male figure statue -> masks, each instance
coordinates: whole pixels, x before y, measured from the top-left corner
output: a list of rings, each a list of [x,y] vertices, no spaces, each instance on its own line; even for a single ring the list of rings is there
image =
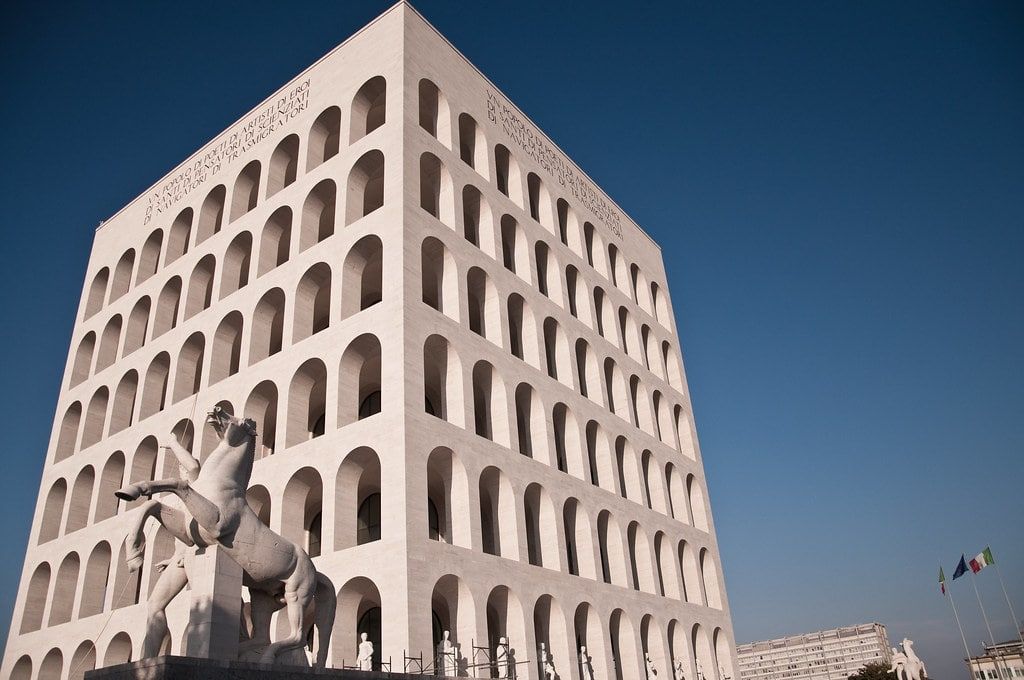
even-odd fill
[[[645,666],[648,680],[656,680],[658,673],[649,654],[650,653],[645,652],[644,655]]]
[[[498,676],[500,678],[510,678],[509,645],[507,638],[503,636],[500,636],[496,652],[496,661]]]
[[[456,674],[456,659],[454,643],[450,639],[450,631],[446,630],[443,633],[443,638],[437,647],[437,657],[438,655],[437,667],[443,677],[454,677]]]
[[[674,666],[674,680],[685,680],[685,675],[683,663],[681,659],[676,659]]]
[[[539,649],[540,665],[543,676],[546,680],[556,680],[557,674],[554,666],[546,649],[545,643],[541,642]]]
[[[358,647],[358,669],[362,671],[369,671],[373,670],[373,658],[374,648],[373,643],[368,640],[368,636],[365,632],[360,635],[361,641]]]
[[[581,675],[583,680],[595,680],[591,657],[587,654],[587,649],[585,645],[581,645],[579,649],[579,655],[581,667]]]

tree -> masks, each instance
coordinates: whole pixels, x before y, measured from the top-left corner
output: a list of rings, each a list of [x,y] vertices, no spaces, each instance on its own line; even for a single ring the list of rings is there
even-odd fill
[[[869,662],[856,673],[849,676],[849,680],[897,680],[896,674],[889,670],[890,665],[880,662]]]

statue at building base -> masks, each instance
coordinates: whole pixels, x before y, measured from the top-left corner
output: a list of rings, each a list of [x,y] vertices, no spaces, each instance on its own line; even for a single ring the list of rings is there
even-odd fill
[[[168,632],[165,608],[189,584],[188,565],[197,553],[216,546],[242,568],[242,583],[250,592],[249,624],[241,628],[249,637],[239,644],[239,659],[268,663],[308,665],[304,648],[313,628],[317,634],[316,667],[325,668],[336,607],[336,592],[328,577],[317,572],[308,554],[302,548],[266,527],[247,503],[246,496],[255,458],[256,423],[252,419],[236,418],[217,406],[205,419],[221,441],[202,465],[175,438],[167,448],[175,455],[182,473],[182,478],[139,482],[121,488],[114,494],[125,501],[148,498],[125,542],[128,568],[134,572],[142,567],[145,538],[143,531],[148,518],[154,518],[174,536],[177,550],[170,560],[155,566],[161,573],[147,605],[147,622],[141,657],[157,656]],[[289,623],[287,636],[271,643],[270,629],[272,613],[284,607]],[[169,493],[181,500],[181,509],[151,498],[157,493]]]

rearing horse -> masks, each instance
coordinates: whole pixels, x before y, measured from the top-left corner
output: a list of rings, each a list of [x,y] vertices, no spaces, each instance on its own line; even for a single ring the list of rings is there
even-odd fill
[[[255,457],[256,424],[253,420],[234,417],[217,406],[205,420],[220,437],[220,443],[202,466],[176,439],[168,447],[177,459],[185,478],[138,482],[115,491],[116,497],[130,501],[145,495],[148,499],[128,536],[126,558],[130,571],[138,570],[142,566],[145,537],[143,532],[147,519],[154,516],[182,545],[193,549],[218,545],[243,568],[243,584],[250,589],[253,636],[242,648],[263,649],[259,662],[272,664],[282,655],[303,648],[311,626],[315,626],[319,635],[316,666],[325,667],[336,606],[336,594],[329,578],[317,572],[306,551],[267,528],[248,505],[246,495]],[[170,561],[157,566],[162,572],[148,603],[147,628],[142,651],[143,658],[156,656],[168,631],[165,608],[188,582],[181,548]],[[284,605],[290,625],[287,637],[270,643],[270,616]],[[184,512],[152,498],[153,493],[172,493],[182,501]]]
[[[913,649],[913,642],[905,638],[902,642],[901,646],[907,658],[904,669],[907,680],[924,680],[927,676],[926,670],[923,661],[918,657]]]

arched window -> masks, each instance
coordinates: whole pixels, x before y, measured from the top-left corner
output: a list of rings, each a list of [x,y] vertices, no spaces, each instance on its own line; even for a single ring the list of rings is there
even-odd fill
[[[209,307],[213,298],[213,285],[216,260],[212,254],[208,254],[200,260],[192,272],[189,282],[188,290],[185,302],[184,319],[188,319]]]
[[[109,269],[105,266],[95,275],[90,286],[83,317],[83,319],[88,319],[101,309],[103,308],[104,304],[109,277]]]
[[[111,550],[109,544],[104,541],[99,543],[93,550],[86,564],[82,595],[79,610],[79,618],[84,618],[102,613],[104,607],[111,560]]]
[[[220,295],[221,299],[242,288],[249,282],[252,247],[252,234],[248,232],[242,232],[235,237],[227,248],[224,259]]]
[[[447,100],[434,83],[426,79],[421,79],[419,83],[419,126],[446,146],[451,147],[451,120]]]
[[[90,330],[82,339],[79,343],[71,369],[71,375],[69,379],[69,387],[73,387],[88,379],[91,371],[93,357],[96,344],[96,333]]]
[[[330,267],[322,262],[312,266],[301,278],[296,289],[294,308],[293,342],[298,342],[328,328],[330,324],[332,285],[332,275]]]
[[[335,482],[335,521],[334,550],[341,550],[371,541],[379,540],[382,534],[381,497],[381,471],[379,457],[372,449],[361,447],[354,450],[347,455],[338,470]]]
[[[484,337],[500,347],[501,344],[501,333],[499,303],[496,289],[484,270],[478,267],[472,267],[467,274],[467,286],[469,325],[471,331]]]
[[[288,395],[288,417],[286,433],[287,437],[286,446],[293,446],[325,434],[327,372],[326,367],[320,359],[314,358],[308,360],[299,367],[292,379]]]
[[[323,487],[321,476],[314,468],[304,467],[296,472],[286,485],[282,499],[281,535],[305,548],[310,558],[321,555],[322,527]]]
[[[243,318],[240,312],[234,311],[225,316],[219,325],[214,335],[210,371],[210,383],[213,384],[238,372],[240,367],[243,331]]]
[[[114,398],[109,427],[108,434],[112,435],[129,427],[134,421],[135,406],[138,386],[138,373],[134,370],[130,370],[121,379],[114,393]]]
[[[291,184],[296,180],[297,175],[299,148],[299,135],[291,134],[284,138],[275,149],[271,157],[268,171],[267,192],[268,198]]]
[[[153,339],[176,327],[181,297],[182,285],[181,277],[174,276],[165,285],[158,296],[153,324]]]
[[[292,214],[291,209],[287,206],[283,206],[275,211],[267,221],[262,231],[257,269],[257,276],[261,276],[288,261],[290,253]]]
[[[461,364],[457,354],[445,338],[439,335],[430,335],[424,344],[423,357],[425,412],[459,426],[464,426],[464,405]]]
[[[482,548],[485,553],[515,560],[519,560],[519,542],[516,530],[516,504],[511,484],[507,476],[495,466],[489,466],[482,471],[479,480],[480,519],[482,541]]]
[[[158,229],[151,233],[143,245],[139,259],[139,265],[136,277],[136,286],[147,280],[156,273],[159,267],[160,256],[163,242],[163,231]]]
[[[501,219],[502,262],[505,268],[515,273],[527,283],[531,283],[530,267],[528,249],[525,235],[515,219],[509,215],[504,215]]]
[[[628,422],[632,422],[629,404],[629,398],[626,383],[621,371],[611,357],[605,359],[604,368],[606,388],[608,401],[607,409]]]
[[[318,116],[310,130],[308,143],[307,162],[307,173],[336,155],[339,151],[340,143],[341,115],[340,107],[332,106],[326,109]]]
[[[22,615],[20,630],[22,634],[40,630],[48,595],[51,572],[49,564],[44,562],[37,567],[30,578]]]
[[[458,321],[459,316],[459,307],[456,266],[452,255],[441,241],[434,237],[427,237],[423,242],[421,248],[421,265],[422,299],[424,303]]]
[[[122,255],[115,268],[113,277],[110,288],[110,302],[113,302],[123,296],[130,289],[134,267],[135,257],[135,253],[134,249],[130,249]]]
[[[101,387],[94,394],[85,413],[85,419],[82,431],[81,449],[85,449],[97,443],[102,439],[106,417],[109,393],[107,387]]]
[[[478,189],[471,185],[466,185],[463,189],[463,234],[466,240],[490,256],[494,257],[496,253],[494,245],[494,231],[493,218],[490,208]]]
[[[469,512],[468,483],[465,470],[458,456],[448,448],[438,447],[429,454],[427,461],[427,512],[428,534],[430,539],[467,548],[471,547]]]
[[[372,150],[367,152],[357,160],[349,174],[346,195],[346,225],[351,224],[357,220],[368,215],[384,205],[384,181],[385,159],[383,153],[378,150]]]
[[[142,296],[135,305],[129,315],[127,324],[122,352],[122,357],[126,357],[143,346],[146,340],[151,308],[150,296]]]
[[[63,479],[59,479],[53,485],[47,494],[38,537],[38,544],[45,543],[58,537],[60,533],[60,527],[67,494],[67,482]]]
[[[99,350],[97,355],[96,364],[96,371],[97,373],[112,365],[116,361],[118,354],[118,349],[122,327],[122,318],[119,314],[113,316],[105,326],[100,338]]]
[[[547,430],[544,417],[544,408],[540,402],[536,392],[528,383],[522,383],[516,387],[515,396],[515,411],[519,450],[520,454],[533,458],[547,465],[551,464],[547,443],[548,439]]]
[[[386,119],[386,80],[381,76],[376,76],[365,82],[357,92],[352,102],[351,116],[350,144],[355,142],[383,125]]]
[[[480,360],[474,367],[472,375],[474,406],[474,419],[475,431],[477,435],[491,440],[506,447],[510,446],[507,399],[503,382],[490,363]]]
[[[525,361],[532,366],[541,371],[540,351],[538,345],[538,338],[535,318],[528,304],[520,294],[514,293],[509,296],[507,304],[510,348],[513,355]]]
[[[147,370],[142,392],[142,401],[140,407],[140,419],[146,418],[164,409],[167,401],[170,364],[170,358],[168,352],[160,352],[151,362]]]
[[[223,222],[226,194],[226,188],[222,185],[218,185],[208,194],[201,207],[198,221],[196,237],[196,244],[199,244],[220,231]]]
[[[253,419],[256,423],[258,435],[257,440],[257,458],[262,458],[273,454],[276,447],[278,402],[278,391],[276,385],[271,381],[265,380],[254,388],[246,402],[244,410],[244,417]]]
[[[425,151],[420,158],[420,207],[425,211],[439,220],[447,226],[454,228],[454,199],[451,179],[444,165],[434,154]]]
[[[583,449],[578,422],[573,414],[565,404],[557,403],[552,411],[552,423],[554,431],[554,438],[557,468],[561,471],[568,473],[580,479],[585,479],[583,455]]]
[[[524,507],[528,558],[531,565],[554,569],[560,568],[557,523],[553,504],[547,491],[538,483],[530,483],[524,494]]]
[[[551,200],[549,195],[540,178],[534,172],[527,173],[528,207],[531,218],[539,223],[549,231],[553,232],[552,216],[551,209]]]
[[[372,234],[363,237],[353,245],[346,257],[342,272],[341,295],[341,319],[347,318],[382,301],[383,283],[383,248],[380,238]]]
[[[503,144],[499,144],[495,146],[494,156],[495,180],[499,191],[510,198],[518,205],[522,206],[522,184],[518,166],[508,149]]]
[[[581,394],[599,404],[603,403],[600,381],[600,372],[595,354],[585,339],[581,338],[577,340],[575,349],[577,370]]]
[[[49,627],[70,621],[73,607],[76,599],[75,594],[80,568],[80,559],[77,553],[73,552],[65,557],[56,573],[48,623]]]
[[[571,388],[574,387],[570,368],[571,364],[569,345],[564,332],[553,317],[548,317],[544,322],[543,328],[546,365],[548,376]]]
[[[374,334],[363,334],[352,341],[343,353],[339,371],[338,427],[342,427],[356,421],[373,415],[380,412],[382,404],[381,385],[381,345],[379,340]]]
[[[258,161],[254,160],[249,162],[237,176],[232,194],[232,199],[230,220],[233,221],[255,208],[258,201],[261,167]]]
[[[249,366],[275,354],[281,350],[283,337],[285,297],[283,291],[279,288],[274,288],[267,292],[257,304],[253,314],[251,339],[250,343]]]
[[[337,191],[335,182],[326,178],[316,185],[310,192],[304,202],[302,211],[299,241],[299,251],[303,252],[312,246],[326,239],[334,233]]]
[[[191,229],[194,214],[192,208],[186,208],[178,214],[169,230],[167,248],[164,265],[169,265],[188,251],[191,237]]]
[[[173,390],[173,402],[175,403],[198,392],[202,382],[202,372],[205,347],[205,340],[203,335],[198,332],[192,334],[186,341],[179,352]]]
[[[485,176],[487,175],[486,141],[481,130],[473,117],[466,113],[461,113],[458,120],[459,129],[460,159]]]

